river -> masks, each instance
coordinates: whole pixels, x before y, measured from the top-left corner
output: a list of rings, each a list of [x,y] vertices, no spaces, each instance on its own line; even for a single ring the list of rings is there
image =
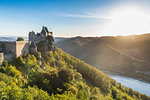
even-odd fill
[[[131,88],[136,91],[141,92],[139,93],[145,94],[149,96],[150,96],[150,84],[145,82],[143,82],[139,80],[127,77],[118,75],[114,75],[110,74],[107,73],[107,75],[115,80],[125,86]]]

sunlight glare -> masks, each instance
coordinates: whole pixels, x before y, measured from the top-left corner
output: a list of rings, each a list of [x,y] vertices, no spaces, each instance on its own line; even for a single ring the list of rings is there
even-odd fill
[[[140,34],[150,32],[150,26],[149,21],[150,23],[150,17],[149,13],[145,10],[141,8],[135,7],[125,7],[127,8],[122,8],[113,12],[112,11],[112,16],[110,22],[106,25],[105,26],[102,32],[108,34],[110,34],[114,36],[119,35],[123,35],[123,36],[127,35]]]

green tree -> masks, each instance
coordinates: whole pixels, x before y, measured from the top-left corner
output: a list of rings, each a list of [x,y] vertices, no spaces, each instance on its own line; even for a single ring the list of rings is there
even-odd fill
[[[20,37],[18,37],[17,41],[24,41],[24,38]]]

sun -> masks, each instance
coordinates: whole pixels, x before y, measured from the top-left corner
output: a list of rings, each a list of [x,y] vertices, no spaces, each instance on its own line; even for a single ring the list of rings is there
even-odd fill
[[[150,17],[149,13],[145,10],[141,8],[135,7],[124,7],[126,8],[121,8],[114,11],[112,13],[110,21],[106,24],[103,30],[103,33],[109,34],[114,36],[119,35],[128,35],[139,34],[146,33],[150,32],[150,26],[149,21],[150,23]]]

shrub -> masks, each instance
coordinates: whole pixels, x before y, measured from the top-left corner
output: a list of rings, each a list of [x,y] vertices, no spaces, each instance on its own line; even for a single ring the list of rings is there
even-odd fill
[[[17,41],[24,41],[24,38],[20,37],[18,37]]]

